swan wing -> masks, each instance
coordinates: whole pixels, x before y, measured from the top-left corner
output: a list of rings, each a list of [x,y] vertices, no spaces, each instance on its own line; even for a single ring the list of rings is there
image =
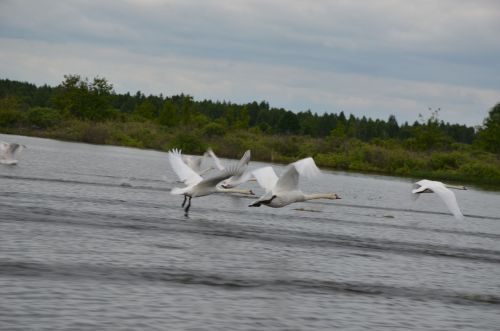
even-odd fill
[[[9,144],[5,142],[0,142],[0,156],[4,157],[8,151],[9,149],[10,144]]]
[[[319,168],[316,165],[313,159],[314,158],[308,157],[295,162],[291,164],[295,167],[300,176],[308,178],[311,178],[317,176],[321,173]]]
[[[210,147],[207,151],[208,154],[213,160],[217,169],[221,171],[225,169],[224,165],[222,163],[218,157],[215,154],[211,148]]]
[[[12,156],[13,156],[18,152],[21,150],[21,145],[16,143],[11,143],[13,144],[10,144],[8,151],[11,155]]]
[[[289,164],[285,169],[284,173],[282,173],[273,189],[273,192],[286,192],[296,190],[298,189],[299,173],[294,165],[295,164]]]
[[[435,187],[431,188],[433,192],[435,192],[443,201],[446,205],[447,207],[457,220],[458,219],[463,219],[463,215],[458,205],[455,195],[451,190],[447,188],[441,183],[438,183],[442,185],[435,185]]]
[[[225,185],[229,185],[232,187],[239,185],[248,181],[252,178],[252,174],[251,171],[245,171],[240,175],[236,175],[229,178],[224,182]]]
[[[180,180],[188,186],[197,184],[204,179],[200,176],[191,168],[184,162],[182,158],[181,151],[176,149],[168,151],[168,158],[171,166],[174,171]]]
[[[222,181],[227,179],[233,176],[237,176],[242,174],[243,170],[238,164],[230,166],[229,167],[218,173],[199,182],[196,186],[199,188],[206,187],[204,188],[214,187]]]
[[[259,168],[251,172],[251,175],[253,175],[257,181],[259,185],[267,191],[271,191],[275,186],[278,181],[278,177],[271,166],[267,166],[265,167]]]
[[[247,150],[244,154],[240,160],[238,164],[241,167],[246,167],[250,161],[251,157],[251,151],[249,150]]]
[[[312,178],[318,175],[321,173],[319,169],[312,158],[308,157],[295,162],[288,165],[276,184],[275,191],[289,191],[298,190],[299,175],[300,176]]]

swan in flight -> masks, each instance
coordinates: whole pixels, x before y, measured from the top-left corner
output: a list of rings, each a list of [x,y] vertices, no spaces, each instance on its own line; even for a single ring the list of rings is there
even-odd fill
[[[184,200],[182,204],[182,208],[186,204],[186,200],[189,199],[187,206],[185,208],[185,216],[188,216],[188,212],[191,205],[191,199],[216,193],[238,193],[250,195],[255,195],[251,190],[237,189],[228,189],[220,187],[217,185],[222,181],[231,177],[232,176],[241,174],[243,170],[239,164],[229,167],[222,171],[208,178],[204,179],[186,164],[182,158],[181,151],[175,149],[168,152],[169,161],[172,168],[179,178],[187,187],[181,188],[174,188],[171,190],[171,194],[178,195],[184,195]]]
[[[284,173],[278,178],[273,169],[269,166],[257,169],[252,172],[258,183],[266,190],[265,194],[249,206],[252,207],[258,207],[262,204],[274,208],[280,208],[295,202],[301,202],[314,199],[341,199],[336,193],[304,194],[298,187],[299,177],[310,177],[317,176],[320,172],[312,158],[309,157],[290,164],[285,168]]]
[[[18,163],[18,162],[15,158],[16,154],[20,152],[22,148],[26,148],[24,147],[26,146],[15,143],[9,143],[0,141],[0,164],[14,165]]]
[[[241,174],[235,175],[223,181],[220,185],[224,188],[229,189],[248,181],[252,179],[252,175],[250,171],[245,171],[250,161],[251,155],[251,151],[247,150],[242,157],[238,163],[238,167],[244,170]],[[210,155],[214,161],[216,168],[220,171],[222,171],[226,168],[215,154],[211,148],[207,150],[208,155]]]
[[[412,191],[416,198],[423,193],[436,193],[444,202],[450,211],[456,219],[463,219],[463,215],[458,205],[455,195],[449,188],[462,190],[466,190],[466,186],[459,186],[443,184],[442,182],[428,180],[424,179],[419,181],[414,184],[414,188]]]

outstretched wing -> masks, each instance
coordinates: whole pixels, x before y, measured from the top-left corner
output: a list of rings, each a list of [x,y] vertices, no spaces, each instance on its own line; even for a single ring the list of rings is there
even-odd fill
[[[221,171],[225,169],[224,165],[222,164],[220,160],[215,154],[211,148],[210,147],[207,151],[207,152],[213,160],[217,169]]]
[[[5,142],[0,142],[0,157],[6,156],[4,155],[8,152],[10,144]]]
[[[247,150],[244,154],[240,160],[238,164],[239,167],[246,167],[250,161],[251,157],[251,151],[249,150]]]
[[[267,191],[271,191],[275,186],[278,181],[278,177],[274,171],[271,166],[267,166],[255,170],[250,173],[256,178],[256,179],[259,185]]]
[[[286,167],[284,172],[279,178],[272,192],[284,192],[298,190],[299,174],[297,170],[292,163]]]
[[[298,189],[299,176],[302,176],[308,178],[316,176],[321,173],[319,169],[312,158],[309,157],[295,162],[287,166],[284,173],[280,177],[276,184],[275,191],[290,191]]]
[[[236,176],[241,175],[244,170],[244,169],[237,164],[230,166],[216,174],[203,180],[198,183],[197,182],[197,187],[214,187],[220,182],[233,176]]]
[[[204,179],[200,176],[182,160],[181,150],[174,149],[168,152],[168,158],[171,166],[174,171],[178,177],[180,181],[184,182],[188,186],[197,184]]]
[[[442,185],[433,185],[433,187],[431,187],[432,191],[433,191],[443,200],[447,207],[457,220],[458,219],[463,219],[463,215],[458,205],[455,195],[451,190],[447,188],[441,183],[438,183]]]
[[[13,155],[14,157],[15,153],[19,152],[21,149],[21,145],[16,143],[11,143],[9,147],[9,152],[13,158]]]
[[[300,176],[308,178],[311,178],[317,176],[321,173],[320,169],[317,167],[314,161],[311,157],[308,157],[295,162],[291,164],[295,167]]]

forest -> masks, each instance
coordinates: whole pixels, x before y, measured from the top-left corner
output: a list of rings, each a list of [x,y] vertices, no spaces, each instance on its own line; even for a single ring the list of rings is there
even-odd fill
[[[174,147],[182,149],[184,153],[203,153],[210,145],[220,156],[239,158],[246,149],[251,149],[254,161],[288,162],[306,156],[313,156],[319,166],[337,170],[365,172],[468,183],[492,189],[500,189],[500,103],[493,105],[482,125],[477,128],[443,122],[439,118],[440,109],[425,109],[413,123],[399,123],[393,114],[386,120],[363,117],[347,116],[343,112],[318,114],[310,111],[297,112],[271,107],[267,101],[238,104],[227,101],[195,100],[191,95],[146,95],[140,92],[120,94],[115,92],[112,84],[103,76],[90,79],[69,73],[58,86],[40,85],[0,78],[0,132],[100,144],[108,144],[160,150],[164,151]]]

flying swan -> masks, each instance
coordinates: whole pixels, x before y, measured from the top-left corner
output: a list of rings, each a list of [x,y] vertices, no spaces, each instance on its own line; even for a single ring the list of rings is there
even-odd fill
[[[178,195],[184,195],[184,200],[181,207],[184,207],[188,198],[189,198],[188,204],[185,208],[185,216],[188,216],[188,212],[191,205],[191,199],[216,193],[238,193],[250,195],[254,195],[251,190],[237,189],[228,189],[216,186],[222,181],[232,176],[241,174],[243,170],[238,164],[234,166],[230,167],[208,178],[204,179],[186,164],[183,160],[180,150],[173,149],[167,153],[170,164],[172,168],[182,182],[187,186],[183,188],[174,188],[171,190],[171,194]]]
[[[275,208],[280,208],[295,202],[301,202],[314,199],[341,199],[336,193],[304,194],[298,187],[299,177],[311,177],[319,175],[320,171],[311,157],[309,157],[290,164],[285,168],[284,173],[278,178],[273,169],[269,166],[257,169],[252,172],[260,186],[266,189],[266,193],[249,206],[252,207],[257,207],[264,205]]]
[[[25,147],[26,146],[15,143],[9,143],[0,141],[0,164],[14,165],[18,163],[18,162],[15,157],[21,150],[21,149]]]
[[[424,179],[419,181],[414,184],[414,188],[412,191],[416,198],[423,193],[436,193],[444,202],[448,208],[455,218],[460,220],[464,217],[458,205],[455,195],[449,188],[457,189],[462,190],[466,190],[466,187],[462,186],[448,185],[441,182],[436,181],[432,181]]]

